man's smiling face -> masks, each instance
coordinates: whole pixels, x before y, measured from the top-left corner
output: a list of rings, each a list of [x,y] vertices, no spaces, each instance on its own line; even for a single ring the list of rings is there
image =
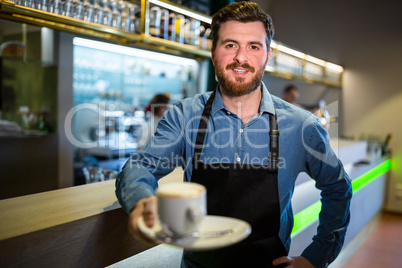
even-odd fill
[[[266,44],[267,37],[263,23],[258,21],[245,23],[234,21],[229,21],[222,24],[219,31],[219,39],[216,45],[212,50],[212,60],[215,67],[216,73],[222,92],[229,96],[241,96],[249,93],[256,89],[260,86],[264,71],[270,55]]]

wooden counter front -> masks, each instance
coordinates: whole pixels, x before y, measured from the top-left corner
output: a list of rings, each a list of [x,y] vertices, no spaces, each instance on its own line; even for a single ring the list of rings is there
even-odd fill
[[[0,267],[105,267],[152,247],[134,239],[127,231],[127,215],[120,207],[115,196],[115,180],[84,185],[20,197],[0,200]],[[182,170],[177,170],[159,182],[182,181]]]

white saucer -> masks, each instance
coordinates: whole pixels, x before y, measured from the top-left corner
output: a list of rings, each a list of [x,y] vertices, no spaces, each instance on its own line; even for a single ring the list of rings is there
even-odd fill
[[[245,221],[233,218],[218,216],[212,216],[208,215],[203,219],[198,233],[222,233],[222,234],[215,236],[208,235],[203,237],[188,236],[180,238],[176,238],[170,237],[164,233],[160,224],[158,223],[151,228],[147,227],[144,222],[142,217],[139,218],[138,223],[139,228],[146,237],[160,243],[165,243],[183,248],[183,249],[193,251],[210,250],[225,247],[240,242],[249,236],[251,232],[251,226]]]

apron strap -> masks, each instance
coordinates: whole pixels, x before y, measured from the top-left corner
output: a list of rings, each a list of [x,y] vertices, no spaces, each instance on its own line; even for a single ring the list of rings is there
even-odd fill
[[[212,110],[212,106],[216,93],[217,88],[210,96],[205,105],[202,116],[201,117],[198,129],[198,131],[196,139],[194,155],[194,160],[198,162],[200,155],[201,154],[204,142],[206,133],[211,110]]]
[[[269,131],[270,139],[270,151],[268,159],[269,167],[269,169],[273,171],[277,171],[278,170],[279,156],[279,133],[277,121],[277,116],[270,113],[269,112],[270,126],[270,133]]]

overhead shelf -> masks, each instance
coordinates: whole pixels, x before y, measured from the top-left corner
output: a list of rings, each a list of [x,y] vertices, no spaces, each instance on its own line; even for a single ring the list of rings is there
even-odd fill
[[[110,27],[94,23],[84,21],[44,11],[15,4],[13,1],[7,0],[0,0],[0,18],[8,20],[31,24],[52,29],[74,33],[108,40],[124,44],[141,41],[141,35],[137,34],[129,33]]]
[[[150,34],[153,26],[151,23],[151,12],[153,7],[157,7],[161,10],[168,10],[170,14],[174,14],[183,19],[199,21],[204,29],[208,28],[212,18],[165,0],[142,0],[136,3],[140,10],[139,26],[136,33],[126,31],[112,27],[56,14],[25,6],[16,4],[12,1],[8,0],[0,0],[0,18],[8,20],[31,24],[39,26],[109,41],[124,45],[144,48],[172,54],[176,54],[199,58],[211,58],[210,47],[211,41],[208,33],[205,37],[198,35],[195,37],[202,42],[207,40],[209,45],[201,44],[198,45],[182,43],[157,37]],[[299,79],[311,83],[323,83],[332,86],[341,87],[343,70],[341,66],[316,58],[296,50],[292,49],[285,45],[275,41],[272,41],[271,47],[273,51],[271,59],[267,66],[266,71],[270,74],[290,79]],[[135,3],[131,1],[126,3]]]

